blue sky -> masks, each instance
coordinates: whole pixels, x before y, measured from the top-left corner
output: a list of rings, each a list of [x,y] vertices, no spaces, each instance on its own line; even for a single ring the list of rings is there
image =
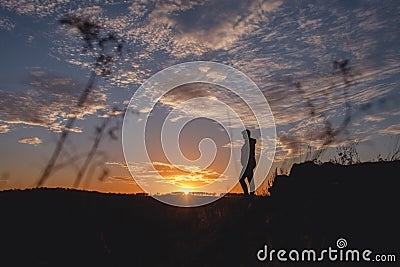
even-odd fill
[[[134,1],[127,3],[108,1],[85,1],[81,2],[59,1],[1,1],[0,6],[1,63],[0,68],[0,141],[2,149],[0,165],[1,188],[21,188],[33,186],[46,162],[79,94],[87,81],[92,67],[93,57],[82,52],[82,39],[78,31],[57,22],[61,17],[82,17],[101,25],[103,31],[115,33],[125,44],[123,56],[114,62],[111,76],[96,78],[96,87],[70,136],[70,151],[83,154],[90,147],[95,127],[101,123],[103,114],[114,107],[123,108],[137,88],[153,74],[174,64],[197,60],[208,60],[226,64],[236,68],[250,77],[263,92],[271,107],[277,128],[276,165],[290,166],[310,146],[314,149],[321,148],[325,141],[324,132],[328,121],[335,130],[344,119],[346,102],[353,109],[351,123],[329,144],[323,160],[328,160],[334,156],[336,146],[357,141],[362,160],[376,159],[377,155],[390,153],[395,140],[400,133],[399,111],[400,29],[400,6],[397,1],[177,1]],[[86,188],[105,191],[130,192],[138,190],[125,166],[120,141],[105,139],[100,148],[107,156],[100,159],[110,171],[106,182],[99,183],[94,179]],[[333,69],[333,62],[348,59],[352,83],[344,97],[343,78],[339,71]],[[72,167],[56,173],[49,181],[50,186],[72,186],[71,175],[75,174]],[[172,107],[191,90],[181,90],[173,97],[164,99],[164,106]],[[225,97],[224,101],[234,106],[236,100]],[[310,114],[310,102],[315,114]],[[304,92],[299,94],[298,83]]]

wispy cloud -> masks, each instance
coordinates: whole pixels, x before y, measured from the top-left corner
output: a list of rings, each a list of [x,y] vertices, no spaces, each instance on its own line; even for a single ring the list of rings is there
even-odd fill
[[[239,39],[260,28],[260,23],[267,21],[269,12],[275,11],[282,3],[282,1],[215,1],[207,2],[200,6],[195,7],[187,13],[179,14],[169,19],[177,30],[176,38],[174,40],[174,44],[182,50],[186,49],[190,54],[190,51],[199,51],[191,47],[203,47],[204,50],[227,50]]]
[[[128,184],[136,184],[135,180],[130,176],[108,176],[105,182],[107,183],[112,182],[120,182]]]
[[[28,144],[32,145],[36,145],[35,146],[42,143],[42,140],[38,137],[29,137],[27,138],[21,138],[17,141],[20,143]]]
[[[49,75],[35,70],[32,74],[27,90],[19,91],[10,91],[0,90],[0,112],[2,123],[11,124],[21,124],[44,127],[56,132],[60,132],[63,128],[63,121],[74,113],[78,119],[82,119],[87,115],[94,114],[98,110],[106,108],[106,94],[98,90],[94,91],[89,97],[84,106],[80,108],[76,107],[77,100],[79,92],[84,89],[84,85],[76,82],[71,79]],[[81,132],[82,130],[78,128],[68,129],[74,132]]]
[[[8,125],[0,125],[0,133],[6,133],[10,131],[8,130],[10,130]]]
[[[383,116],[383,114],[381,115],[371,114],[364,117],[365,122],[366,121],[373,122],[380,122],[386,119],[385,117],[387,116]]]
[[[386,128],[379,131],[379,133],[383,134],[392,135],[399,135],[400,133],[400,125],[391,125]]]
[[[118,166],[123,168],[127,168],[127,166],[125,162],[113,162],[109,161],[104,163],[107,165]]]
[[[33,4],[28,1],[4,1],[0,3],[4,9],[24,15],[39,17],[67,15],[89,18],[127,42],[128,48],[124,60],[118,62],[109,80],[114,87],[135,88],[157,71],[176,63],[192,60],[209,60],[228,64],[242,71],[257,83],[269,102],[279,131],[277,155],[291,157],[299,153],[304,143],[317,147],[323,144],[322,134],[327,118],[335,128],[343,118],[345,105],[350,104],[356,114],[348,130],[353,137],[380,134],[398,134],[397,125],[386,126],[383,130],[376,126],[385,121],[385,111],[394,114],[398,109],[398,79],[400,71],[398,20],[400,8],[396,1],[364,1],[362,6],[342,1],[331,1],[318,4],[299,1],[236,1],[156,1],[144,0],[127,4],[105,3],[100,6],[97,2],[88,1],[84,3],[72,4],[68,1],[43,1]],[[77,92],[68,88],[82,87],[71,80],[58,77],[49,77],[44,73],[32,73],[31,88],[20,93],[0,91],[0,113],[4,122],[43,126],[55,131],[62,129],[62,120],[73,112],[70,108],[77,99],[69,98]],[[60,25],[55,31],[54,45],[51,55],[83,68],[92,68],[92,57],[81,52],[81,37],[78,32]],[[160,102],[172,109],[184,100],[199,96],[212,97],[216,90],[209,86],[195,85],[167,95]],[[342,76],[332,72],[332,60],[350,58],[354,84],[345,97]],[[240,100],[220,90],[217,98],[242,114],[251,125],[254,121],[250,109],[245,108]],[[85,110],[80,110],[81,118],[105,107],[106,96],[101,91],[94,93]],[[185,111],[187,115],[205,115],[216,119],[224,117],[216,111],[199,105]],[[365,105],[373,103],[374,111],[359,112]],[[299,94],[296,85],[300,82],[304,93]],[[310,100],[314,108],[312,117],[309,106]],[[117,12],[107,12],[110,4]],[[3,133],[9,130],[7,124],[1,128]],[[367,123],[370,131],[365,129]]]

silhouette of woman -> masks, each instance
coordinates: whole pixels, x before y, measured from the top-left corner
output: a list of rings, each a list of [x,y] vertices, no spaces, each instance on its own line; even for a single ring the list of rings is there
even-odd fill
[[[254,174],[254,168],[256,167],[255,152],[255,147],[256,141],[253,137],[252,139],[251,136],[250,130],[246,129],[247,130],[242,131],[243,139],[244,137],[245,142],[241,149],[241,159],[242,169],[239,181],[245,195],[249,195],[248,187],[245,181],[246,177],[250,187],[250,194],[254,196],[255,187],[253,178]]]

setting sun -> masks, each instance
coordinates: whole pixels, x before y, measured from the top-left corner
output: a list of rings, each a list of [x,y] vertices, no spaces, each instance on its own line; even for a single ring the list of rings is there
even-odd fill
[[[186,189],[183,191],[185,195],[188,195],[189,194],[189,190],[187,189]]]

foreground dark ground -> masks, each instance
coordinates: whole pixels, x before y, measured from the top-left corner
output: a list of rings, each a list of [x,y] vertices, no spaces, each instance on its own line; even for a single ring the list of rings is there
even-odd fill
[[[196,208],[176,208],[158,202],[149,197],[142,196],[107,194],[59,189],[43,189],[0,192],[0,207],[1,211],[0,266],[31,266],[35,265],[50,266],[253,266],[277,266],[300,265],[280,262],[258,262],[256,252],[268,243],[269,249],[303,249],[310,248],[318,250],[336,247],[336,239],[345,238],[348,243],[347,248],[363,250],[370,249],[375,254],[396,254],[397,263],[372,263],[367,266],[399,266],[400,230],[398,180],[400,162],[392,162],[368,163],[350,166],[340,166],[329,164],[319,166],[309,163],[294,166],[290,176],[278,176],[269,197],[246,198],[237,196],[226,197],[212,204]],[[329,261],[307,264],[314,266],[327,265]],[[331,266],[342,266],[344,262],[334,262]],[[349,267],[355,263],[346,263]]]

